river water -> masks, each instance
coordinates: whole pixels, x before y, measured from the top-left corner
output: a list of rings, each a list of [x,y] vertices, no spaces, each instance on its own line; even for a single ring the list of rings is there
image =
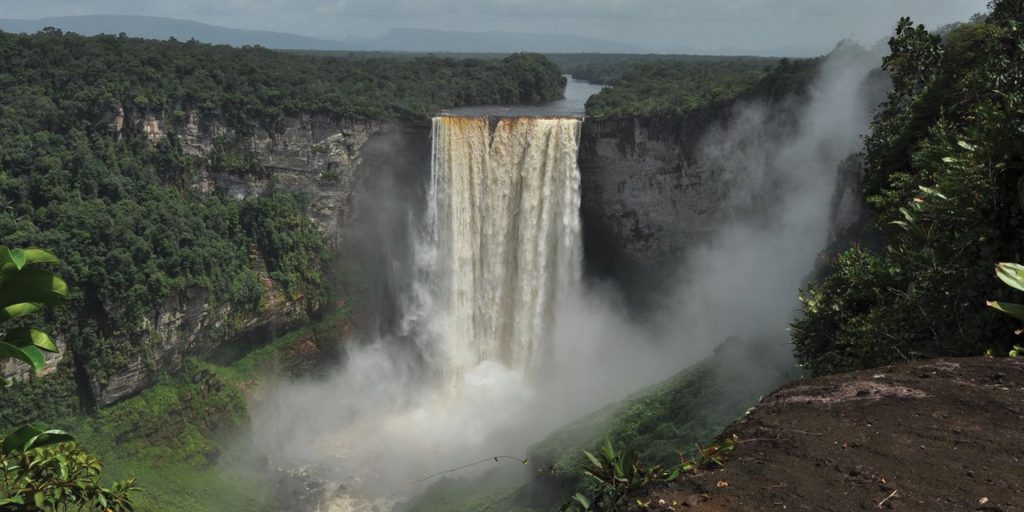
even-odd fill
[[[585,105],[588,99],[602,90],[605,86],[575,79],[566,74],[567,84],[564,98],[557,100],[530,105],[500,105],[463,107],[442,111],[441,115],[448,115],[478,117],[579,117],[585,115]]]

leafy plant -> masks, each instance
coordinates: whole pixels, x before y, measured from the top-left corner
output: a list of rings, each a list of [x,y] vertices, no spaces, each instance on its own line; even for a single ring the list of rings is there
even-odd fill
[[[44,305],[56,305],[68,297],[67,285],[63,280],[48,271],[29,266],[48,263],[58,263],[57,258],[48,252],[37,248],[21,249],[10,249],[0,245],[0,312],[0,324],[27,315],[41,311]],[[45,369],[45,352],[57,352],[57,347],[46,333],[29,327],[18,327],[6,330],[0,343],[0,359],[16,359],[29,364],[35,372]],[[8,387],[12,382],[0,373],[0,383]]]
[[[834,258],[825,278],[804,292],[803,316],[791,325],[796,355],[804,367],[818,374],[874,367],[912,358],[977,355],[989,347],[1006,354],[1014,344],[1010,319],[978,307],[987,299],[998,297],[999,285],[988,278],[992,261],[1012,261],[1020,256],[1020,228],[1024,223],[1024,182],[1019,171],[1024,170],[1024,30],[1013,14],[976,19],[943,35],[933,34],[906,19],[900,20],[883,66],[895,84],[872,123],[872,133],[865,140],[863,184],[866,201],[873,207],[877,231],[864,237],[867,244],[884,238],[885,246],[879,249],[857,245]],[[1020,0],[1000,0],[992,3],[993,13],[1016,13]]]
[[[134,480],[116,483],[110,488],[103,488],[99,482],[102,466],[98,459],[81,449],[70,434],[38,424],[21,426],[0,439],[0,510],[91,510],[115,512],[133,511],[129,494],[136,490]],[[10,249],[0,245],[0,324],[41,311],[45,305],[57,305],[68,297],[68,287],[64,281],[52,273],[34,266],[40,264],[57,264],[59,259],[43,249]],[[44,352],[57,352],[57,346],[46,333],[29,327],[15,327],[6,330],[0,343],[0,359],[10,358],[26,362],[35,372],[44,369],[46,364]],[[10,386],[10,380],[0,375],[5,385]]]
[[[616,449],[610,439],[606,439],[598,455],[583,451],[591,464],[582,467],[584,475],[591,478],[597,486],[589,496],[578,492],[561,506],[562,511],[585,512],[589,511],[612,512],[624,497],[637,491],[654,482],[673,482],[683,474],[724,465],[724,457],[733,451],[738,444],[738,439],[735,435],[726,439],[722,444],[703,447],[697,445],[696,459],[690,460],[680,452],[680,464],[672,468],[664,469],[659,465],[648,467],[639,461],[635,450],[629,447],[621,450]]]
[[[1024,266],[1014,263],[998,263],[996,266],[996,276],[1007,285],[1020,291],[1024,291]],[[986,301],[988,306],[1013,316],[1020,320],[1024,320],[1024,305],[997,301]],[[1023,331],[1018,330],[1018,335]]]
[[[69,442],[71,436],[57,431],[40,431],[39,427],[29,425],[4,438],[4,448],[0,454],[0,510],[51,511],[82,511],[125,512],[134,510],[130,494],[139,491],[133,479],[115,483],[108,487],[103,487],[100,482],[102,463],[95,457],[82,449],[77,443]],[[30,436],[24,444],[18,444],[26,436]]]
[[[1024,266],[1014,263],[1004,263],[996,264],[996,274],[999,279],[1009,286],[1020,291],[1024,291]],[[1012,316],[1020,320],[1024,321],[1024,305],[998,301],[986,301],[988,306]],[[1024,347],[1014,344],[1008,356],[1014,358],[1024,355]],[[1015,333],[1019,335],[1024,333],[1024,329],[1018,329]]]

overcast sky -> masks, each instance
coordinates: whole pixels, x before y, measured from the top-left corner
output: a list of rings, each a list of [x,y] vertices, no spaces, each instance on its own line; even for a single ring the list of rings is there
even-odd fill
[[[762,52],[790,48],[829,50],[839,39],[852,38],[868,44],[887,36],[899,17],[906,14],[932,27],[967,18],[972,14],[984,10],[988,0],[223,0],[213,1],[179,0],[0,0],[0,18],[30,18],[90,14],[129,14],[174,17],[236,28],[271,30],[339,40],[351,36],[376,36],[392,28],[426,28],[448,30],[536,32],[563,33],[631,43],[660,52],[735,50],[741,52]]]

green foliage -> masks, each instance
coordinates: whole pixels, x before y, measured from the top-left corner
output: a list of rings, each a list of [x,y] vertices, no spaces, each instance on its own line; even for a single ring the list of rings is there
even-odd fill
[[[322,289],[322,275],[320,271],[326,255],[321,235],[304,214],[305,207],[299,195],[280,193],[268,197],[258,198],[243,204],[240,213],[240,219],[245,235],[254,242],[271,278],[282,285],[293,298],[301,296],[303,291],[315,293]]]
[[[119,106],[129,111],[176,113],[193,107],[205,112],[219,112],[232,121],[230,125],[243,131],[256,124],[272,130],[286,117],[304,113],[318,113],[340,117],[375,118],[424,117],[444,108],[476,104],[507,104],[560,98],[565,84],[557,67],[539,54],[517,54],[501,59],[483,59],[366,57],[347,55],[325,56],[279,52],[257,47],[235,48],[195,42],[157,41],[111,36],[84,37],[53,31],[27,36],[0,34],[0,57],[14,73],[21,102],[70,115],[62,124],[80,125],[100,122]],[[34,92],[54,87],[67,91],[67,102],[40,102]]]
[[[634,492],[655,481],[673,481],[681,474],[678,469],[663,473],[660,466],[647,467],[640,462],[635,451],[628,447],[618,451],[607,438],[596,456],[588,451],[583,451],[590,463],[582,467],[583,473],[596,482],[596,488],[589,497],[579,492],[561,506],[561,511],[591,511],[612,512],[626,494]]]
[[[74,379],[74,370],[68,365],[62,364],[53,372],[43,377],[30,377],[28,380],[16,383],[12,389],[7,392],[0,391],[0,431],[5,431],[23,423],[44,422],[48,423],[57,418],[73,416],[80,410],[80,402],[77,386]]]
[[[633,64],[614,87],[606,88],[588,100],[586,108],[587,115],[596,117],[640,115],[665,115],[682,113],[697,107],[737,96],[766,75],[772,67],[761,60],[733,60],[709,61],[652,61]]]
[[[146,359],[145,339],[138,334],[144,320],[171,298],[208,292],[211,303],[232,305],[235,311],[252,311],[266,301],[267,287],[280,285],[292,299],[304,299],[311,310],[323,299],[322,242],[298,197],[279,193],[245,204],[197,189],[198,170],[268,175],[250,153],[236,151],[237,140],[217,140],[211,155],[198,156],[184,150],[181,134],[190,113],[217,118],[242,138],[260,128],[276,134],[286,117],[311,114],[351,118],[420,118],[442,108],[478,103],[510,103],[560,98],[565,83],[557,68],[539,55],[521,54],[495,59],[326,57],[175,41],[162,42],[111,36],[84,37],[52,30],[29,36],[0,33],[0,188],[0,236],[5,244],[46,246],[63,256],[57,270],[72,287],[68,308],[47,317],[45,328],[65,333],[72,350],[65,370],[81,372],[80,380],[101,385],[130,362]],[[149,115],[161,119],[165,138],[153,143],[142,128]],[[0,396],[2,412],[22,408],[14,393]],[[276,283],[261,279],[263,269]],[[19,358],[36,362],[36,353]]]
[[[248,413],[245,393],[255,388],[261,380],[290,375],[300,356],[329,360],[323,353],[305,354],[300,350],[311,338],[322,339],[322,346],[336,345],[340,328],[347,320],[347,307],[328,313],[319,321],[283,335],[226,366],[190,360],[183,371],[174,376],[165,376],[156,384],[136,396],[102,409],[92,416],[72,416],[53,420],[56,425],[74,425],[77,438],[105,462],[104,473],[113,478],[135,478],[144,483],[145,492],[132,497],[136,509],[176,512],[207,512],[235,510],[267,510],[270,499],[263,459],[248,450]]]
[[[635,56],[606,62],[597,57],[591,64],[621,69],[621,76],[611,81],[616,85],[591,97],[587,104],[587,115],[594,116],[667,115],[679,114],[704,106],[736,98],[755,98],[766,101],[777,102],[791,95],[803,95],[818,72],[822,59],[786,59],[673,56]],[[848,44],[841,44],[836,51],[863,50]],[[585,72],[575,78],[589,76]]]
[[[68,297],[68,284],[51,272],[35,268],[30,265],[59,263],[58,259],[50,253],[37,248],[21,249],[11,249],[0,245],[0,313],[0,324],[28,315],[42,311],[44,305],[54,305],[60,303]],[[46,333],[29,327],[7,327],[0,341],[0,363],[5,359],[18,360],[28,364],[35,372],[43,370],[46,364],[44,352],[57,353],[57,347]],[[7,387],[12,383],[0,373],[0,383]]]
[[[692,470],[687,464],[705,467],[716,453],[714,446],[702,450],[700,446],[713,440],[727,426],[741,417],[768,390],[773,389],[796,377],[788,363],[771,364],[777,355],[777,342],[748,343],[732,340],[724,344],[712,356],[669,379],[563,427],[529,449],[530,463],[552,468],[550,485],[563,495],[580,493],[589,498],[596,491],[593,477],[584,478],[579,469],[590,462],[583,452],[597,453],[608,439],[615,446],[634,447],[638,461],[664,468],[679,468],[682,473]],[[560,504],[548,504],[549,510]]]
[[[1006,284],[1020,291],[1024,291],[1024,266],[1013,263],[998,263],[996,266],[996,274],[998,278]],[[988,301],[986,305],[1010,315],[1020,320],[1024,320],[1024,305],[1013,303],[994,301]],[[1016,357],[1014,350],[1011,350],[1011,356]],[[1016,332],[1020,334],[1020,329]]]
[[[1009,286],[1019,291],[1024,291],[1024,266],[1013,263],[999,263],[996,267],[996,274],[999,279]],[[1024,320],[1024,305],[997,301],[988,301],[988,306],[1008,314],[1019,320]],[[1008,355],[1012,358],[1020,357],[1024,352],[1024,348],[1018,345],[1014,344],[1011,348]],[[1024,331],[1018,329],[1014,332],[1019,335]]]
[[[131,494],[138,491],[134,480],[116,482],[107,488],[102,485],[100,479],[103,467],[100,461],[73,442],[60,442],[41,447],[26,445],[24,450],[0,451],[0,508],[30,511],[42,510],[116,512],[126,512],[134,510]]]
[[[636,54],[601,54],[587,53],[581,54],[564,53],[560,54],[546,54],[547,58],[559,66],[564,73],[572,75],[575,79],[584,80],[597,84],[614,86],[620,84],[627,73],[636,66],[649,64],[676,63],[685,66],[700,67],[731,66],[738,70],[743,68],[758,69],[771,68],[779,59],[766,57],[694,55]]]
[[[990,16],[987,22],[959,25],[942,40],[904,18],[898,25],[885,66],[895,86],[876,117],[864,147],[864,190],[888,242],[880,252],[855,247],[833,260],[830,275],[804,292],[804,316],[793,324],[793,338],[798,357],[805,366],[819,373],[870,367],[906,358],[977,355],[989,347],[1010,350],[1012,329],[1009,321],[982,307],[986,301],[1004,294],[990,278],[991,261],[1019,261],[1023,249],[1019,234],[1023,223],[1020,174],[1024,167],[1024,33],[1019,22]],[[996,9],[1011,1],[995,2]]]
[[[610,512],[614,511],[623,498],[655,482],[673,482],[683,474],[724,466],[726,456],[733,451],[739,443],[739,439],[734,435],[725,439],[722,443],[703,447],[697,444],[697,457],[693,460],[688,460],[681,452],[679,465],[664,469],[660,466],[646,467],[639,459],[635,451],[631,448],[617,449],[609,439],[605,440],[598,455],[583,451],[590,464],[582,466],[583,473],[596,483],[589,495],[577,493],[562,505],[561,511],[589,511]]]

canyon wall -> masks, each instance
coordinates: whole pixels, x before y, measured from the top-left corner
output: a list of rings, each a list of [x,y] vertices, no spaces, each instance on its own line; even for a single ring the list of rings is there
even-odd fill
[[[301,193],[308,201],[307,213],[323,234],[329,252],[339,258],[366,236],[353,229],[374,210],[360,205],[356,190],[380,181],[370,174],[378,171],[398,174],[388,166],[411,166],[406,149],[422,146],[427,140],[430,127],[371,120],[334,119],[312,115],[286,119],[273,131],[251,126],[243,132],[231,127],[218,115],[191,111],[175,122],[160,114],[127,112],[118,108],[110,127],[116,137],[142,136],[151,144],[176,143],[197,165],[191,187],[205,193],[224,194],[239,201],[279,191]],[[142,348],[127,362],[103,376],[85,375],[94,401],[99,406],[109,405],[148,387],[163,373],[177,371],[188,357],[208,357],[220,351],[243,352],[309,320],[320,305],[301,297],[291,298],[264,272],[260,272],[264,299],[258,307],[244,308],[218,301],[206,289],[198,288],[177,294],[153,308],[136,330],[113,344],[133,344]],[[209,162],[214,151],[229,151],[256,161],[258,170],[254,172],[217,171]],[[423,161],[424,174],[429,172],[429,162]],[[60,357],[52,359],[49,366],[55,366]]]

